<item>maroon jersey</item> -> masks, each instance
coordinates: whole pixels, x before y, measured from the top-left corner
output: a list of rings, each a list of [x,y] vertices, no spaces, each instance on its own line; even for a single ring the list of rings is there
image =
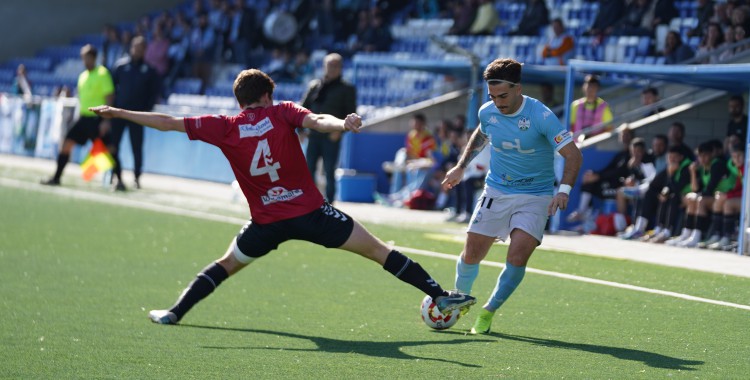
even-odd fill
[[[265,224],[300,216],[319,208],[324,203],[324,199],[316,187],[309,172],[295,129],[302,126],[303,119],[310,111],[291,102],[282,102],[275,106],[246,109],[236,116],[212,115],[184,118],[184,126],[190,140],[201,140],[220,148],[230,164],[237,180],[248,202],[253,222],[261,224]]]

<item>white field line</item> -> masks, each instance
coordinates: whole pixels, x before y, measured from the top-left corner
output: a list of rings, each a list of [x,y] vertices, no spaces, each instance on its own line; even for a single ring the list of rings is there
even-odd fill
[[[574,275],[556,272],[541,270],[527,267],[526,271],[531,273],[588,283],[601,285],[666,296],[692,301],[736,308],[746,310],[750,310],[750,306],[688,295],[674,292],[648,288],[626,284]],[[449,254],[417,249],[406,247],[394,246],[395,249],[408,253],[431,257],[441,258],[455,261],[458,256]],[[482,261],[481,265],[503,268],[506,266],[502,263],[489,261]]]
[[[239,218],[219,215],[205,212],[187,210],[178,207],[166,206],[109,195],[60,187],[47,187],[27,182],[0,177],[0,186],[4,186],[26,190],[62,195],[73,198],[129,207],[170,214],[239,225],[245,224],[247,220]],[[576,281],[666,296],[680,299],[729,307],[750,311],[750,306],[693,296],[685,294],[625,284],[556,272],[541,270],[527,267],[526,272]],[[401,246],[394,246],[394,248],[403,252],[453,261],[457,259],[456,255],[442,253]],[[482,261],[482,265],[504,268],[504,264],[490,261]]]

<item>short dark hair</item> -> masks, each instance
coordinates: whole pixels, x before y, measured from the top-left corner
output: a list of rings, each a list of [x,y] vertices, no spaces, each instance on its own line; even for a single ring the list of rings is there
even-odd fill
[[[685,126],[682,122],[676,121],[672,123],[672,126],[677,127],[683,134],[684,136],[685,130]]]
[[[745,101],[743,96],[738,94],[736,94],[731,96],[730,95],[729,101],[736,101],[740,103],[743,107],[744,109],[744,105]]]
[[[497,80],[501,80],[519,84],[521,80],[521,76],[522,66],[520,62],[510,58],[498,58],[486,66],[483,75],[485,81],[494,79]]]
[[[96,47],[91,44],[86,44],[81,48],[80,53],[81,56],[88,55],[93,56],[91,57],[96,58],[98,54]]]
[[[637,147],[641,148],[645,150],[646,148],[646,144],[644,139],[640,137],[636,137],[632,139],[631,144],[630,142],[631,147]]]
[[[684,157],[685,156],[683,150],[682,146],[674,145],[673,145],[668,148],[668,153],[677,153]]]
[[[256,69],[248,69],[240,72],[236,78],[233,85],[233,91],[236,99],[241,106],[245,106],[258,102],[263,95],[267,93],[272,97],[275,86],[275,82],[267,74],[260,70]]]
[[[584,79],[584,83],[588,83],[590,84],[594,83],[595,84],[600,85],[600,83],[599,76],[594,74],[588,74],[590,75],[586,75]]]
[[[653,137],[656,139],[662,140],[665,144],[668,144],[668,137],[666,135],[662,134],[658,134]]]
[[[736,143],[732,144],[730,148],[730,152],[741,152],[744,154],[746,150],[745,149],[745,144],[741,142],[740,143]]]
[[[655,96],[659,96],[659,93],[657,88],[653,87],[646,87],[642,92],[642,94],[645,94],[650,93]]]
[[[426,123],[426,116],[422,113],[417,113],[413,115],[412,118],[419,121],[423,123]]]
[[[698,146],[697,150],[699,154],[704,153],[713,153],[714,151],[714,146],[712,142],[708,141],[701,143]]]

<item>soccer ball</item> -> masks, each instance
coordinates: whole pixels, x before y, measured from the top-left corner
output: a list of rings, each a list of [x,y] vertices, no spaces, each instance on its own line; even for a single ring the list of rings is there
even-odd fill
[[[421,317],[425,324],[431,328],[438,330],[442,330],[450,328],[456,323],[460,316],[460,310],[455,310],[445,315],[440,312],[430,296],[425,296],[421,304]]]

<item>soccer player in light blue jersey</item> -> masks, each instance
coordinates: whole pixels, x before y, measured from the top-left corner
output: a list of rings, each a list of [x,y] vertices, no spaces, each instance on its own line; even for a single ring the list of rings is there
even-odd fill
[[[459,183],[468,164],[489,144],[491,149],[491,161],[484,191],[471,217],[464,248],[457,262],[456,275],[456,289],[469,294],[479,271],[479,263],[485,258],[496,239],[510,239],[505,267],[489,300],[483,307],[471,331],[472,335],[489,333],[493,317],[496,311],[510,296],[523,279],[527,263],[534,250],[541,242],[547,218],[567,207],[570,191],[577,177],[583,158],[570,134],[551,110],[539,101],[522,94],[521,78],[522,64],[512,59],[497,59],[488,65],[483,73],[490,100],[479,109],[480,127],[475,129],[468,144],[455,167],[448,172],[442,184],[445,189],[450,189]],[[553,155],[556,150],[565,160],[561,183],[555,194],[555,179],[553,169]]]

